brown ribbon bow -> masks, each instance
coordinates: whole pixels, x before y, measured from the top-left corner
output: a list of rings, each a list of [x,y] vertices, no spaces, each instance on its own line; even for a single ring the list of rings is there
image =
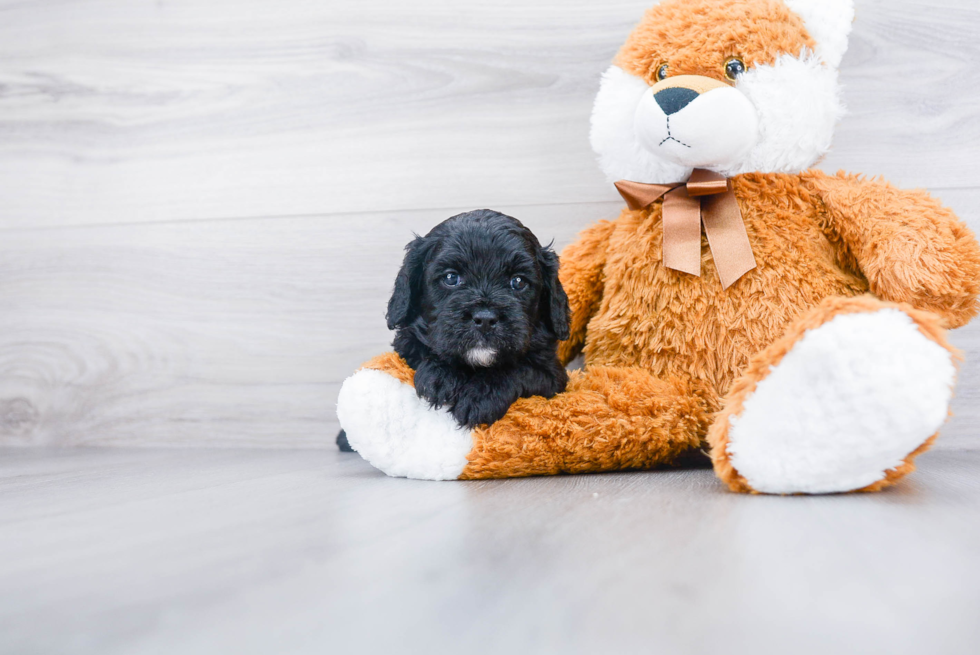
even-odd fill
[[[722,285],[725,290],[757,265],[735,195],[727,178],[719,174],[702,169],[695,169],[687,183],[661,185],[624,181],[615,182],[615,186],[631,210],[643,209],[663,197],[663,264],[668,268],[700,277],[701,251],[701,226],[702,222]]]

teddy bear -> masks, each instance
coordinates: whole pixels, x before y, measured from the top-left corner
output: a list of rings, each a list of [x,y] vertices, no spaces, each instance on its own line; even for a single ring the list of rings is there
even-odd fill
[[[947,340],[945,330],[965,325],[978,311],[980,247],[971,231],[948,209],[923,191],[902,191],[883,181],[845,173],[831,175],[812,168],[830,148],[834,127],[843,113],[837,76],[854,17],[853,0],[663,0],[647,11],[602,77],[591,120],[591,142],[602,170],[628,203],[616,220],[595,222],[561,253],[560,278],[571,304],[570,338],[558,348],[563,363],[582,354],[584,367],[571,373],[567,391],[552,398],[520,398],[498,422],[471,430],[459,427],[445,409],[433,409],[413,391],[413,371],[392,352],[375,358],[343,383],[337,413],[353,449],[387,475],[432,480],[454,480],[653,469],[708,456],[718,478],[733,491],[784,495],[876,491],[893,484],[913,470],[913,459],[931,445],[948,415],[960,356]]]

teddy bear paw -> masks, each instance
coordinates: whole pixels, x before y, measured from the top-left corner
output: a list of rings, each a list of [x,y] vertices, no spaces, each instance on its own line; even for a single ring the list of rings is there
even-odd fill
[[[947,416],[956,372],[951,352],[923,334],[909,315],[897,309],[884,309],[873,312],[842,314],[807,332],[756,386],[739,415],[730,416],[727,453],[732,465],[754,491],[777,494],[846,492],[866,488],[883,480],[940,429]]]
[[[343,383],[338,400],[337,413],[352,448],[371,464],[390,476],[429,480],[457,480],[467,463],[467,456],[473,445],[471,431],[459,427],[449,412],[442,409],[433,409],[417,395],[414,388],[381,371],[365,369],[357,372]]]

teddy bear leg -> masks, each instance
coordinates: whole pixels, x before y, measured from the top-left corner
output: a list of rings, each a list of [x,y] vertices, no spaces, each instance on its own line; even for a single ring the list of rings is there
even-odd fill
[[[646,469],[674,462],[681,455],[702,446],[710,420],[710,402],[703,391],[688,382],[677,378],[660,380],[641,368],[592,367],[583,372],[573,372],[566,392],[547,400],[540,397],[519,399],[503,418],[490,426],[478,427],[473,434],[474,446],[460,479],[476,479]]]
[[[812,494],[878,490],[896,482],[914,469],[912,459],[929,447],[947,416],[956,374],[957,352],[948,344],[938,316],[903,305],[883,302],[871,297],[828,299],[793,323],[784,337],[753,358],[744,374],[734,384],[708,434],[716,473],[733,491],[780,494]]]
[[[370,463],[390,476],[433,480],[499,478],[648,468],[673,462],[679,455],[701,446],[709,424],[709,403],[690,384],[680,379],[660,380],[640,369],[596,367],[586,372],[573,372],[567,391],[548,400],[540,397],[519,399],[499,422],[472,431],[458,427],[447,410],[430,408],[427,402],[418,398],[412,385],[412,371],[393,353],[372,360],[343,384],[338,402],[338,415],[352,447]]]
[[[458,426],[449,412],[443,409],[432,409],[427,402],[418,397],[413,385],[414,372],[396,353],[387,353],[372,360],[344,382],[338,398],[337,414],[351,447],[374,466],[390,476],[432,480],[456,480],[466,465],[473,442],[471,431]]]

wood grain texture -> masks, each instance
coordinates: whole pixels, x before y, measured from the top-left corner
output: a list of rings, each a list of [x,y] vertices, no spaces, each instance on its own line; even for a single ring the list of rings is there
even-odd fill
[[[96,449],[0,451],[0,652],[23,655],[279,653],[504,653],[864,654],[868,653],[974,655],[980,643],[980,485],[978,452],[929,453],[922,457],[919,473],[883,494],[792,498],[739,496],[727,493],[708,471],[659,472],[467,483],[430,483],[386,478],[355,455],[318,451]]]
[[[490,3],[361,1],[223,0],[161,2],[112,0],[40,3],[0,1],[0,227],[251,217],[479,206],[601,202],[616,198],[596,168],[588,143],[588,118],[599,75],[649,3],[645,0],[599,3],[582,0],[500,0]],[[841,126],[827,166],[884,175],[902,185],[941,188],[975,186],[973,160],[980,143],[980,40],[980,6],[973,0],[858,0],[858,22],[842,73],[851,114]]]

